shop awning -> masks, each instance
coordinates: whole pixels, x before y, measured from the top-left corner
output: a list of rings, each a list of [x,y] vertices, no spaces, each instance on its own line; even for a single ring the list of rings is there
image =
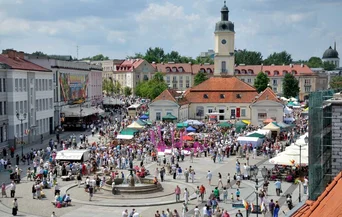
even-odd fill
[[[222,122],[217,125],[217,126],[225,128],[228,128],[232,126],[233,125],[227,122]]]
[[[185,123],[177,123],[177,125],[176,125],[178,129],[188,127],[188,124],[184,122]]]
[[[249,137],[253,137],[260,138],[264,138],[265,136],[265,135],[257,133],[258,132],[253,132],[255,133],[252,133],[246,136]]]

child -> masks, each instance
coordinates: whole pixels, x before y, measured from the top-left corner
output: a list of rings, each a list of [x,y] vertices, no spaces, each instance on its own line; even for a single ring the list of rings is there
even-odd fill
[[[225,204],[227,202],[228,192],[226,188],[227,187],[224,187],[223,192],[223,200]]]
[[[231,193],[231,201],[234,202],[234,195],[235,194]]]
[[[236,190],[236,195],[237,201],[239,201],[240,193],[239,189]]]

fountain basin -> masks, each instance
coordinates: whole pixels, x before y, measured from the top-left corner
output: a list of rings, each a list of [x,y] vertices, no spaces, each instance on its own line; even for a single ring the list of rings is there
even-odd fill
[[[153,179],[142,178],[138,179],[141,181],[139,183],[135,183],[135,186],[130,186],[125,182],[128,182],[124,179],[120,178],[116,178],[115,180],[114,178],[115,186],[115,194],[145,194],[159,192],[164,190],[162,186],[158,181],[158,185],[153,183]],[[106,184],[103,187],[104,190],[113,192],[112,185],[112,180],[111,179],[107,181],[106,180]]]

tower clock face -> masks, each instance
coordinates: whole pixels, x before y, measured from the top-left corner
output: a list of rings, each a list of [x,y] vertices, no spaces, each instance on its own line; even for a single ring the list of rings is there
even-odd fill
[[[224,38],[221,42],[222,44],[226,44],[226,40]]]

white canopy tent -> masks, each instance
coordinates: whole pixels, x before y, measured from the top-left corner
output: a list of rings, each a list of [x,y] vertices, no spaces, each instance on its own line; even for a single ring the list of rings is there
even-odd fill
[[[114,98],[110,97],[104,97],[103,102],[104,105],[123,105],[124,103],[119,99]]]
[[[249,143],[252,144],[253,147],[258,147],[262,145],[263,141],[263,139],[262,138],[252,137],[238,137],[237,140],[241,145],[243,145],[247,143],[248,145]]]
[[[135,121],[136,122],[134,122],[128,126],[126,127],[128,128],[141,129],[145,128],[144,127],[140,125]]]
[[[135,136],[131,135],[124,135],[119,134],[119,136],[118,134],[116,138],[118,139],[127,140],[133,139],[132,138]]]
[[[188,120],[183,122],[190,125],[199,125],[199,126],[203,125],[203,123],[197,120]]]
[[[308,149],[306,148],[307,149],[302,149],[302,151],[292,149],[288,149],[285,151],[280,153],[275,157],[270,159],[269,162],[273,164],[284,165],[289,166],[302,164],[300,165],[304,166],[308,165]],[[301,156],[300,154],[301,152]]]
[[[69,161],[85,161],[89,160],[89,150],[85,149],[82,149],[78,150],[66,150],[58,151],[56,156],[56,160]]]
[[[286,106],[285,105],[284,112],[286,114],[292,114],[293,112],[293,110]]]

